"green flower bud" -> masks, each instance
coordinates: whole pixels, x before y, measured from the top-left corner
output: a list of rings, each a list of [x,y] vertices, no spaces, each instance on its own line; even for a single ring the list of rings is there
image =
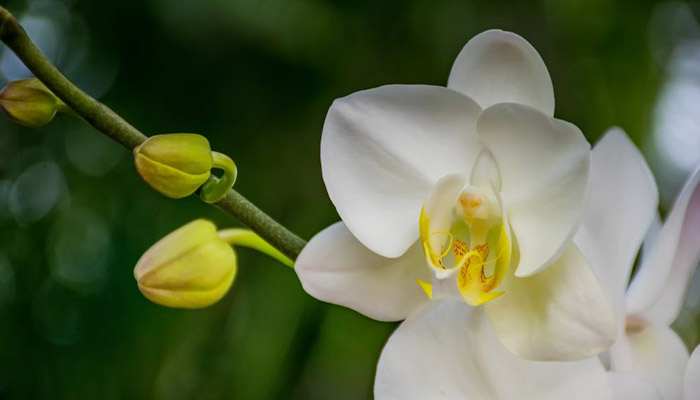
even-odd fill
[[[213,158],[208,140],[203,136],[196,134],[169,134],[153,136],[134,149],[136,168],[141,177],[155,190],[168,197],[177,199],[186,197],[195,192],[210,177],[210,171],[213,166]]]
[[[150,248],[139,260],[134,270],[139,289],[144,296],[153,302],[165,306],[181,308],[202,308],[213,304],[222,298],[232,284],[237,270],[236,256],[232,247],[218,236],[216,227],[212,222],[202,219],[198,219],[187,224],[167,235]]]
[[[64,103],[53,94],[42,82],[35,78],[12,81],[4,87],[0,92],[0,110],[11,120],[20,124],[31,127],[40,127],[45,125],[51,121],[55,115],[57,111],[61,111],[67,108]]]
[[[234,162],[226,155],[211,151],[209,143],[205,137],[197,134],[181,134],[154,135],[134,149],[136,168],[141,177],[155,190],[168,197],[178,199],[191,195],[201,186],[205,184],[202,190],[202,198],[208,202],[215,202],[223,198],[235,182],[237,172]],[[221,180],[212,180],[208,182],[212,168],[218,168],[223,170],[224,174]]]

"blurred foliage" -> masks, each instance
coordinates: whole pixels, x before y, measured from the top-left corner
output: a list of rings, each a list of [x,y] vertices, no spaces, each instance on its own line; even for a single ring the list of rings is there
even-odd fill
[[[515,31],[526,38],[539,50],[552,75],[557,101],[556,115],[579,126],[593,143],[611,124],[623,127],[650,156],[653,111],[673,47],[688,34],[677,21],[695,21],[691,12],[658,17],[659,2],[633,0],[445,1],[423,0],[197,0],[11,0],[4,5],[21,17],[33,37],[69,77],[148,134],[194,132],[208,136],[214,150],[231,155],[241,171],[235,188],[305,239],[339,219],[325,191],[320,172],[319,143],[324,116],[332,100],[358,90],[391,83],[445,84],[453,60],[470,37],[491,27]],[[140,295],[131,271],[142,252],[167,233],[197,217],[211,218],[221,227],[236,226],[235,221],[195,199],[171,200],[154,193],[135,173],[131,154],[76,120],[61,115],[47,127],[35,131],[0,119],[0,398],[309,399],[371,399],[374,370],[382,346],[395,325],[373,321],[347,309],[321,303],[306,295],[292,271],[246,249],[239,250],[239,275],[231,291],[219,304],[201,311],[172,310],[152,304]],[[29,75],[4,48],[0,56],[0,84]],[[689,346],[698,342],[696,308],[687,310],[678,325]],[[675,195],[677,185],[664,191],[664,210]],[[657,175],[665,165],[651,157]]]

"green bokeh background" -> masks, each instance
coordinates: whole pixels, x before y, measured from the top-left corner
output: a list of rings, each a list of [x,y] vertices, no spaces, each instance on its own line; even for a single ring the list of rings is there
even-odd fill
[[[631,0],[546,0],[534,1],[334,0],[41,0],[4,2],[6,7],[40,27],[30,32],[69,76],[147,134],[193,132],[207,135],[214,149],[232,156],[240,169],[236,189],[305,240],[339,218],[323,187],[319,158],[320,135],[325,114],[332,100],[359,90],[391,83],[445,84],[454,58],[470,37],[489,28],[509,29],[527,38],[540,52],[551,73],[557,102],[555,116],[576,123],[593,143],[612,125],[622,126],[647,154],[657,175],[669,178],[661,183],[664,212],[685,176],[671,171],[656,157],[651,136],[654,104],[665,79],[669,49],[685,37],[685,26],[673,19],[654,23],[659,8],[681,4]],[[363,399],[372,397],[372,380],[380,350],[396,324],[376,322],[347,309],[318,302],[304,292],[292,270],[250,250],[239,249],[239,273],[231,291],[216,306],[192,312],[153,305],[140,295],[131,272],[140,255],[159,238],[190,220],[202,217],[212,219],[221,227],[237,226],[234,220],[194,198],[171,200],[154,193],[137,176],[130,153],[78,121],[62,116],[43,129],[28,129],[0,119],[0,398],[105,399]],[[688,345],[697,344],[697,309],[687,309],[678,326]],[[12,70],[12,57],[2,54],[0,70]]]

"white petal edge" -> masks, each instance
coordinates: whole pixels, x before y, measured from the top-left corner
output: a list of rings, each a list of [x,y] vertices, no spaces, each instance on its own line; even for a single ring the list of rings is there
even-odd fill
[[[360,242],[378,254],[388,257],[397,257],[404,253],[418,237],[418,221],[421,205],[431,185],[441,177],[450,173],[469,173],[481,148],[474,127],[481,109],[474,101],[459,93],[443,87],[420,85],[390,85],[358,92],[335,101],[328,112],[324,125],[321,143],[321,161],[323,178],[330,197],[342,219]]]
[[[486,311],[493,328],[503,344],[516,355],[531,360],[574,361],[591,357],[609,348],[617,337],[617,326],[612,309],[600,285],[590,267],[581,253],[571,242],[559,259],[548,269],[534,276],[522,278],[511,275],[506,277],[498,290],[505,291],[504,295],[486,304]]]
[[[473,37],[463,48],[454,63],[448,81],[448,87],[461,92],[477,101],[484,109],[498,103],[508,102],[524,104],[538,109],[549,116],[553,116],[555,105],[552,82],[544,62],[534,47],[520,36],[514,33],[498,30],[488,30]]]
[[[626,299],[628,313],[640,315],[657,323],[669,325],[675,320],[679,313],[692,275],[700,259],[700,168],[694,172],[681,192],[647,257],[644,260],[628,291]]]
[[[649,229],[646,234],[641,248],[639,254],[639,261],[642,265],[648,257],[649,257],[663,227],[660,214],[657,209],[657,211]]]
[[[477,122],[477,129],[485,145],[492,153],[498,165],[502,182],[501,193],[509,216],[512,229],[520,248],[520,261],[516,271],[516,276],[525,277],[534,274],[548,266],[557,259],[574,235],[583,215],[590,170],[590,146],[579,129],[570,123],[552,118],[532,108],[516,104],[498,104],[485,110]]]
[[[474,308],[455,300],[447,300],[422,313],[409,317],[392,335],[382,352],[377,368],[374,392],[376,400],[475,399],[601,400],[612,399],[609,384],[603,367],[597,359],[566,363],[556,362],[532,362],[516,357],[500,344],[489,325],[482,308]]]
[[[683,396],[683,400],[700,400],[700,345],[692,353],[688,362],[685,374],[685,380]]]
[[[590,185],[582,224],[574,239],[596,274],[615,310],[618,321],[624,327],[624,299],[633,265],[641,245],[654,219],[658,205],[658,190],[653,176],[642,154],[622,130],[618,128],[611,128],[592,149]]]
[[[611,370],[631,374],[651,384],[659,390],[664,399],[681,399],[684,375],[689,355],[685,345],[675,332],[666,326],[656,325],[648,325],[642,329],[628,330],[615,344],[610,351]]]
[[[633,375],[612,371],[607,373],[613,392],[613,398],[616,400],[664,400],[659,391],[649,383]]]
[[[402,320],[413,311],[430,300],[416,282],[415,277],[428,282],[431,276],[425,264],[420,247],[417,243],[402,257],[390,259],[376,254],[363,246],[351,233],[342,222],[338,222],[317,234],[304,248],[296,261],[295,270],[306,292],[317,299],[351,308],[371,318],[383,321],[393,321]]]

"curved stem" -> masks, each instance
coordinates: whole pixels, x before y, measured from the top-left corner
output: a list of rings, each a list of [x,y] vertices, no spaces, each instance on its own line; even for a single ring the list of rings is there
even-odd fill
[[[212,179],[206,182],[201,188],[200,196],[206,203],[212,203],[222,199],[234,184],[237,176],[237,169],[233,160],[226,155],[221,153],[212,151],[213,164],[213,168],[224,170],[221,179]]]
[[[29,70],[72,110],[93,127],[130,150],[139,145],[146,140],[146,136],[109,108],[84,92],[76,86],[59,71],[35,45],[11,13],[0,5],[0,39],[13,51]],[[229,190],[225,197],[213,204],[249,227],[291,259],[295,259],[305,245],[304,241],[271,218],[234,190]]]
[[[275,259],[288,266],[293,268],[294,262],[276,249],[253,232],[247,229],[233,228],[219,231],[218,234],[221,239],[233,246],[241,246],[250,248],[261,252]]]

